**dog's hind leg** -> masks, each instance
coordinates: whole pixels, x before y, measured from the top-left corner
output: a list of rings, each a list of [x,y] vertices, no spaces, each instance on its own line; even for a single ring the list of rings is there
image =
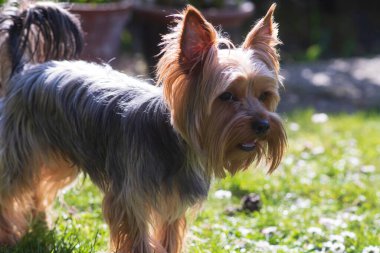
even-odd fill
[[[0,202],[0,245],[13,245],[25,234],[28,229],[28,226],[32,218],[32,214],[31,211],[33,208],[34,203],[33,198],[33,192],[24,189],[21,191],[15,190],[10,194],[2,194]]]
[[[33,217],[32,213],[34,208],[35,175],[34,171],[36,163],[35,163],[32,155],[28,156],[18,155],[21,153],[19,147],[21,146],[11,148],[10,145],[4,145],[4,139],[2,139],[2,144],[0,151],[0,244],[13,245],[23,236],[28,229],[28,226]],[[27,169],[27,164],[29,165]]]
[[[48,141],[42,141],[28,117],[23,111],[13,112],[16,108],[11,106],[20,101],[16,100],[7,101],[8,103],[1,112],[0,123],[0,244],[13,244],[25,234],[32,220],[45,211],[54,198],[58,189],[62,187],[72,180],[73,169],[67,169],[68,166],[62,166],[63,162],[58,159],[53,159],[60,161],[54,163],[47,159],[49,153],[46,145],[42,145],[41,142],[46,143]]]
[[[23,186],[18,188],[13,187],[9,187],[9,190],[2,193],[0,199],[0,244],[13,245],[24,235],[33,219],[37,219],[43,221],[46,219],[46,210],[50,207],[56,196],[59,190],[73,182],[79,172],[77,168],[64,159],[60,158],[43,164],[38,171],[39,175],[35,177],[32,183],[33,187],[27,187]]]
[[[44,163],[40,170],[40,175],[36,184],[34,195],[34,204],[35,208],[34,213],[34,217],[44,220],[46,219],[46,212],[53,202],[59,190],[66,187],[72,183],[76,178],[79,173],[79,169],[75,166],[69,161],[63,158],[56,156],[48,162]]]

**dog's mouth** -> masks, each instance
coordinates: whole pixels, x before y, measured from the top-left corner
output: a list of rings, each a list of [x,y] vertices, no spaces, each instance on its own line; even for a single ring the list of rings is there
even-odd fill
[[[248,142],[240,144],[239,143],[239,148],[244,151],[249,152],[255,150],[255,149],[257,145],[257,141],[255,140],[253,141]]]

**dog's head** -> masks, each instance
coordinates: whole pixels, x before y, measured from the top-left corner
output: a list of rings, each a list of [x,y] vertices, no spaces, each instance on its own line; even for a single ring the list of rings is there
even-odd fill
[[[286,135],[279,116],[274,113],[280,99],[278,90],[281,83],[279,72],[279,57],[275,47],[279,42],[277,35],[277,26],[273,21],[273,12],[276,5],[272,5],[265,17],[260,20],[248,34],[242,46],[236,47],[228,40],[220,36],[214,28],[195,8],[188,6],[178,20],[178,24],[169,35],[164,36],[162,56],[158,64],[157,71],[158,81],[163,84],[164,96],[171,112],[171,118],[173,126],[187,142],[203,158],[205,166],[212,174],[223,177],[226,169],[233,174],[239,170],[247,168],[251,163],[265,160],[269,165],[269,173],[277,168],[282,158],[286,145]]]

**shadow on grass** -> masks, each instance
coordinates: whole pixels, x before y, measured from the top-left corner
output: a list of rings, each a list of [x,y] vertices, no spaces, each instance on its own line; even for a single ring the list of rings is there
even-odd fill
[[[70,253],[74,252],[79,253],[94,253],[95,251],[94,246],[96,243],[97,234],[93,240],[86,242],[81,241],[78,237],[76,233],[68,229],[61,232],[59,232],[54,228],[50,230],[46,226],[43,222],[37,222],[33,224],[29,232],[14,246],[0,246],[0,253]]]

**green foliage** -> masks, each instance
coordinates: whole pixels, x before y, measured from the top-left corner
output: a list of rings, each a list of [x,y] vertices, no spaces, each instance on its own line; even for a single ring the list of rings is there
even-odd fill
[[[380,246],[379,211],[380,205],[379,192],[376,186],[380,178],[379,140],[380,134],[379,115],[375,114],[339,115],[329,116],[308,111],[292,113],[287,119],[287,125],[289,140],[289,149],[281,167],[271,176],[266,175],[262,170],[254,169],[215,183],[214,189],[230,190],[233,194],[232,199],[217,199],[212,195],[192,228],[192,232],[197,240],[191,241],[192,252],[321,252],[360,252],[368,246]],[[223,209],[215,206],[239,205],[240,192],[254,192],[261,195],[263,207],[259,213],[235,215],[231,217],[224,214]],[[346,251],[339,251],[344,247]]]
[[[307,48],[305,56],[308,61],[314,61],[319,59],[321,53],[321,49],[320,45],[313,45],[308,48]]]
[[[75,253],[95,253],[94,249],[94,245],[96,242],[96,237],[86,239],[86,244],[83,244],[80,238],[78,230],[73,228],[67,229],[60,231],[58,227],[52,230],[48,230],[42,223],[36,223],[32,225],[32,229],[16,246],[10,247],[0,247],[0,253],[24,253],[28,252],[39,253]],[[62,221],[58,220],[57,223]]]
[[[316,114],[310,110],[288,114],[285,120],[289,139],[289,148],[281,167],[271,175],[267,175],[264,168],[253,168],[243,173],[214,182],[209,198],[200,211],[196,219],[189,223],[190,231],[187,240],[188,252],[196,253],[271,252],[285,253],[312,252],[364,252],[369,252],[370,246],[380,247],[380,203],[378,185],[380,178],[380,123],[380,115],[375,113],[361,113],[353,115],[332,115]],[[87,180],[82,180],[57,201],[55,207],[57,220],[53,230],[35,229],[25,237],[16,249],[0,249],[0,253],[17,252],[35,252],[39,253],[52,252],[62,253],[67,252],[83,253],[104,251],[107,249],[108,231],[101,214],[101,193]],[[259,213],[237,213],[232,216],[227,215],[224,209],[228,206],[240,207],[240,200],[243,195],[252,192],[260,194],[263,205]],[[221,189],[232,192],[232,197],[220,199],[214,193]]]

